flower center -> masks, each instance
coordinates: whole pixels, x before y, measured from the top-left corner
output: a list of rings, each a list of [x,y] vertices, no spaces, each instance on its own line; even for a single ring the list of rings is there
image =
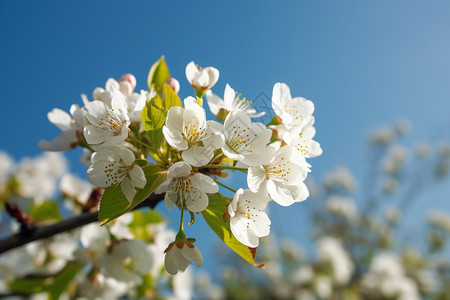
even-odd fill
[[[122,122],[113,109],[109,112],[107,112],[105,117],[100,119],[102,120],[100,121],[96,127],[104,131],[110,132],[112,131],[115,136],[120,135],[123,126],[125,121]]]
[[[227,146],[231,149],[237,153],[249,153],[254,151],[247,149],[252,146],[253,146],[253,141],[256,137],[258,135],[254,135],[250,136],[250,132],[251,132],[249,127],[242,129],[241,130],[241,126],[233,126],[231,130],[231,135],[230,133],[229,137],[226,142]]]
[[[184,138],[188,143],[190,145],[197,143],[205,134],[206,128],[204,127],[200,127],[199,121],[193,115],[192,120],[185,120],[183,117],[183,132]]]
[[[118,185],[127,174],[129,170],[129,167],[124,164],[123,164],[122,160],[119,162],[115,161],[105,166],[104,171],[104,172],[106,176],[105,185],[111,186],[112,185]]]
[[[266,174],[266,178],[278,181],[283,181],[287,182],[290,180],[285,177],[290,173],[291,170],[290,165],[290,161],[285,159],[284,157],[281,157],[281,159],[274,162],[266,166],[265,167]]]

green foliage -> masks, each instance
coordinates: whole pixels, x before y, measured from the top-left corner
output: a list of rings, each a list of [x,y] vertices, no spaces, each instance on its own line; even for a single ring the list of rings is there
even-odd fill
[[[145,211],[139,210],[133,211],[133,220],[129,226],[130,230],[136,238],[138,238],[146,242],[153,242],[154,238],[153,233],[148,230],[146,226],[150,224],[158,224],[164,221],[164,218],[155,210],[149,210]]]
[[[9,286],[10,290],[15,292],[27,294],[31,294],[44,292],[48,292],[48,296],[49,300],[57,300],[70,283],[74,278],[78,272],[82,269],[81,265],[73,263],[68,263],[61,271],[54,275],[50,276],[29,276],[25,278],[14,280]]]
[[[122,191],[119,187],[113,186],[106,188],[100,203],[99,216],[99,220],[105,224],[117,218],[131,210],[146,199],[165,179],[165,175],[159,167],[154,165],[149,165],[143,168],[147,182],[146,186],[142,189],[138,189],[133,201],[129,203]]]
[[[153,64],[148,74],[147,83],[150,91],[152,88],[154,88],[158,94],[162,93],[164,83],[171,77],[171,76],[163,55],[158,61]]]
[[[235,252],[245,260],[254,266],[260,268],[264,267],[264,264],[257,265],[254,260],[255,258],[257,248],[251,248],[244,245],[237,240],[234,236],[231,231],[230,224],[229,220],[224,220],[224,215],[226,211],[226,206],[230,199],[226,197],[219,193],[214,194],[209,194],[209,204],[207,208],[201,213],[210,227],[219,237],[222,240]]]
[[[53,201],[46,201],[41,204],[33,206],[33,207],[30,213],[32,217],[34,222],[39,222],[37,223],[52,221],[52,222],[59,221],[63,218],[62,217],[60,213],[59,208],[57,203]]]
[[[167,113],[170,108],[174,106],[181,106],[181,101],[178,95],[166,84],[164,84],[162,89],[163,91],[162,96],[157,95],[148,101],[146,105],[143,109],[141,115],[142,123],[154,152],[159,152],[159,149],[163,140],[162,128],[165,123]]]

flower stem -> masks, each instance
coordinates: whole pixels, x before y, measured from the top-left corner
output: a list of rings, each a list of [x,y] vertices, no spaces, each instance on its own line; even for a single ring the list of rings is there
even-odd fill
[[[184,208],[181,209],[181,213],[180,222],[179,231],[176,236],[176,240],[179,241],[187,240],[186,239],[186,237],[184,233],[183,226],[184,212]]]
[[[131,140],[147,148],[151,149],[153,148],[149,145],[141,141],[130,134],[129,133],[128,138]]]
[[[216,168],[223,169],[238,170],[247,173],[248,171],[248,169],[246,168],[241,168],[229,166],[221,165],[212,164],[208,164],[202,167],[203,168]]]
[[[236,193],[236,190],[235,190],[230,187],[228,187],[228,186],[213,178],[212,178],[217,184],[233,192],[234,193]]]

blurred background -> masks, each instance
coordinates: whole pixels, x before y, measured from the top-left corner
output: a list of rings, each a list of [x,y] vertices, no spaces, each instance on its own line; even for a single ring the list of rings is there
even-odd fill
[[[215,66],[220,72],[220,78],[212,91],[221,96],[227,83],[249,100],[258,111],[270,106],[273,84],[283,81],[290,86],[292,95],[308,98],[315,103],[316,138],[324,150],[323,156],[308,160],[313,167],[307,181],[313,196],[306,201],[289,207],[270,205],[272,247],[281,250],[283,242],[293,243],[312,258],[304,261],[334,261],[318,248],[344,247],[354,262],[364,261],[368,269],[374,255],[362,258],[357,256],[370,247],[365,241],[357,240],[362,246],[356,250],[350,247],[355,239],[375,233],[378,251],[393,250],[400,254],[409,245],[425,256],[439,241],[449,237],[445,227],[450,212],[449,187],[446,177],[449,151],[450,107],[450,3],[446,1],[298,1],[244,2],[230,1],[214,4],[209,1],[152,1],[0,1],[0,118],[1,122],[0,147],[16,160],[39,155],[38,140],[54,138],[60,131],[47,120],[46,114],[56,107],[68,111],[72,103],[82,104],[80,93],[90,96],[95,87],[103,87],[108,78],[118,79],[123,73],[133,73],[137,79],[137,89],[147,89],[146,78],[152,64],[164,54],[172,76],[181,82],[180,98],[195,94],[185,77],[185,67],[191,60],[202,66]],[[215,279],[222,278],[216,253],[220,241],[199,218],[189,231],[197,235],[197,245],[204,254],[204,270],[212,272]],[[353,267],[342,267],[354,275],[336,275],[344,281],[327,279],[323,266],[311,264],[311,272],[323,276],[312,285],[317,297],[326,298],[326,291],[319,294],[317,286],[338,286],[348,284],[364,270]],[[66,152],[70,171],[85,179],[86,167],[79,163],[80,149]],[[430,211],[443,213],[444,230],[430,230]],[[170,226],[176,229],[178,215],[159,205]],[[439,247],[439,260],[450,261],[445,245]],[[249,278],[267,277],[268,270],[253,270]],[[289,273],[278,259],[279,277]],[[275,253],[267,259],[262,252],[261,262],[277,261]],[[361,216],[367,220],[373,218],[377,224],[361,223]],[[389,232],[388,238],[378,231],[380,227]],[[239,188],[239,177],[232,185]],[[373,289],[373,280],[365,285]],[[358,233],[346,228],[359,228]]]

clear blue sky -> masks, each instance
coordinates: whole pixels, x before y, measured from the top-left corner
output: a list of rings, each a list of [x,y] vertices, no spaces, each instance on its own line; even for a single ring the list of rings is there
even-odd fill
[[[315,102],[317,138],[325,151],[322,157],[310,160],[314,177],[318,178],[338,161],[350,164],[357,174],[361,171],[365,138],[369,129],[403,118],[411,120],[418,140],[432,134],[448,138],[450,103],[450,1],[244,1],[228,1],[217,4],[207,1],[19,1],[2,0],[0,4],[0,77],[1,120],[0,147],[18,157],[38,155],[37,142],[42,138],[51,139],[60,131],[47,121],[46,113],[56,106],[67,111],[72,103],[81,103],[80,93],[90,94],[95,87],[104,85],[107,78],[133,72],[138,81],[138,88],[146,88],[146,77],[151,64],[164,54],[173,76],[181,81],[181,98],[194,94],[185,80],[184,71],[186,64],[192,60],[203,66],[214,66],[220,70],[220,79],[213,91],[221,96],[226,82],[249,99],[263,92],[270,96],[274,82],[287,82],[293,95],[307,97]],[[294,208],[277,210],[278,219],[293,217],[283,225],[285,231],[294,226],[297,233],[301,226],[292,218],[304,215],[303,203]],[[73,161],[71,168],[81,174],[86,169],[76,163],[80,151],[68,154]]]

